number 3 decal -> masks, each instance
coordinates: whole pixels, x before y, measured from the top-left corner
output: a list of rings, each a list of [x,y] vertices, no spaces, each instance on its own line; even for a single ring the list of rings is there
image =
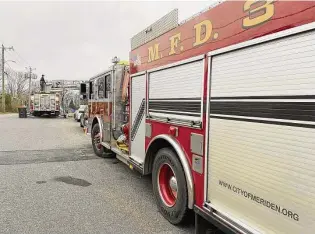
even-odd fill
[[[248,17],[244,18],[243,21],[243,28],[249,28],[257,26],[271,19],[274,14],[274,6],[273,4],[274,0],[267,0],[261,1],[247,0],[244,5],[244,12],[248,12]]]

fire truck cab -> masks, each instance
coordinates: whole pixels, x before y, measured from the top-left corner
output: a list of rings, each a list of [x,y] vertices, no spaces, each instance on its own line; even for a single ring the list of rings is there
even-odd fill
[[[107,70],[90,78],[88,83],[81,83],[80,87],[81,91],[81,98],[88,99],[88,119],[87,127],[92,137],[92,142],[93,148],[96,154],[101,157],[112,157],[115,152],[121,160],[127,161],[128,157],[128,124],[128,97],[129,67],[127,62],[120,62],[116,56],[113,60],[113,65]]]
[[[90,79],[89,98],[89,127],[95,152],[99,156],[111,157],[115,152],[117,158],[142,174],[152,174],[153,191],[160,213],[171,223],[176,225],[185,222],[193,209],[196,219],[196,233],[206,233],[209,222],[226,231],[236,233],[279,233],[294,234],[299,233],[312,234],[315,229],[315,153],[315,116],[314,112],[315,68],[315,2],[309,1],[226,1],[211,7],[198,15],[178,25],[176,9],[136,35],[131,40],[130,66],[115,64],[108,70]]]

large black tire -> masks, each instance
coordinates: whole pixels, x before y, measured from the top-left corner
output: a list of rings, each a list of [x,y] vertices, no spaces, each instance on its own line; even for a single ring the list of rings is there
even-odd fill
[[[171,223],[175,225],[183,224],[189,216],[190,211],[188,208],[188,196],[186,180],[183,168],[176,154],[172,149],[168,148],[164,148],[159,150],[154,160],[153,166],[152,177],[153,190],[156,200],[158,208],[161,214]],[[159,173],[165,165],[171,169],[177,181],[177,195],[175,201],[173,205],[168,204],[163,197],[160,187],[161,187],[159,181],[161,176]]]
[[[104,158],[110,158],[114,157],[114,155],[111,150],[108,149],[103,146],[98,144],[99,142],[96,141],[95,136],[100,132],[100,128],[98,123],[93,126],[91,134],[92,144],[94,152],[97,156]]]

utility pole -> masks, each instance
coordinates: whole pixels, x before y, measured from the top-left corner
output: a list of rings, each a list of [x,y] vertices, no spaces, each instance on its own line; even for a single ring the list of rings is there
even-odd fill
[[[30,113],[31,101],[31,85],[32,73],[35,69],[36,71],[36,68],[32,68],[30,65],[27,69],[27,66],[26,69],[30,70],[28,71],[29,85],[29,95],[28,106],[28,110]]]
[[[2,110],[4,114],[5,112],[5,84],[4,67],[5,62],[4,58],[4,54],[5,50],[14,50],[13,47],[4,47],[3,43],[2,46],[2,67],[1,65],[2,71]]]

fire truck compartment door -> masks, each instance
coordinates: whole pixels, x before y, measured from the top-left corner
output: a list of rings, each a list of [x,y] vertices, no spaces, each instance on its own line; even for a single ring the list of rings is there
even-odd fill
[[[43,111],[50,111],[50,95],[48,94],[41,94],[40,97],[40,110]]]
[[[169,67],[163,68],[149,72],[149,101],[148,105],[150,117],[157,118],[185,121],[190,122],[201,122],[202,110],[202,104],[201,99],[203,92],[204,64],[203,57],[198,56],[198,57],[183,62],[179,64],[173,64]]]
[[[50,107],[51,111],[54,111],[56,108],[56,98],[55,94],[50,94]]]
[[[38,94],[34,94],[34,110],[38,111],[39,109],[40,111],[40,95]]]
[[[140,164],[144,162],[145,154],[145,133],[146,99],[146,76],[144,73],[143,75],[135,76],[131,78],[131,129],[130,133],[131,149],[131,156],[134,160]]]
[[[210,99],[208,135],[207,184],[207,203],[220,213],[256,233],[279,233],[294,234],[298,233],[309,234],[314,233],[315,227],[315,99],[315,30],[276,39],[262,42],[211,56]]]

